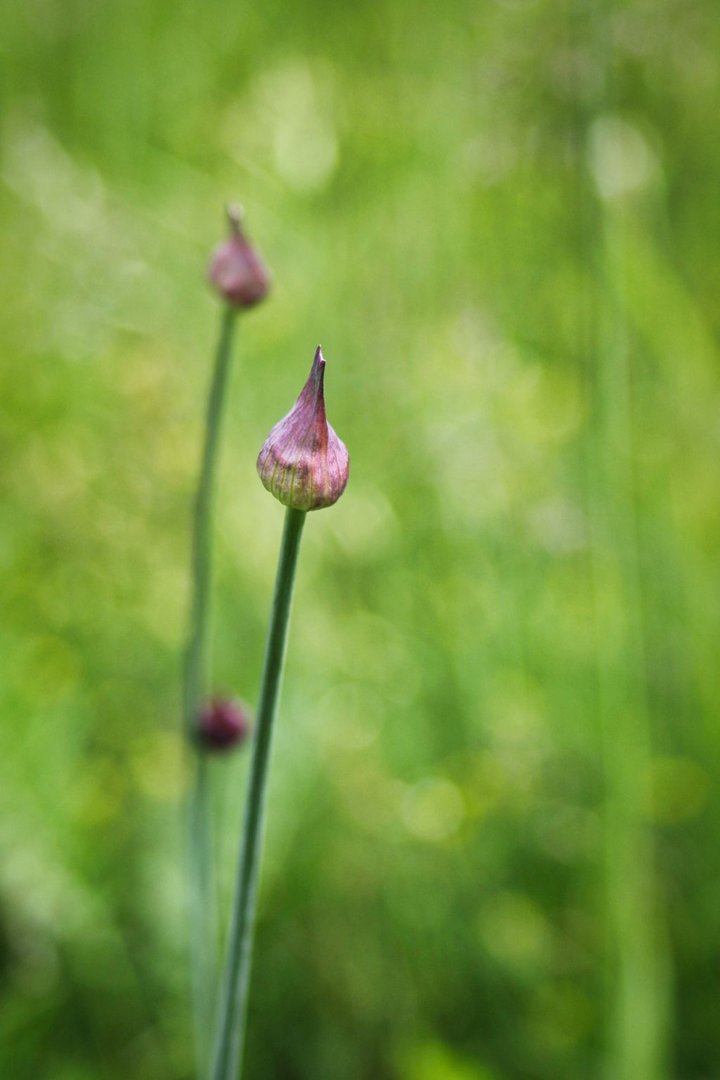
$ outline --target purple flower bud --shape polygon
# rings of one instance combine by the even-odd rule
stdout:
[[[208,700],[201,708],[198,715],[197,740],[201,747],[211,751],[226,751],[244,742],[250,733],[251,723],[247,709],[238,701],[217,696]]]
[[[218,292],[231,306],[241,309],[252,307],[264,298],[270,286],[270,275],[258,253],[248,242],[241,228],[241,212],[238,207],[230,206],[227,210],[230,233],[229,238],[217,247],[211,259],[208,272],[209,281]]]
[[[258,473],[265,487],[283,504],[298,510],[307,511],[330,506],[338,500],[347,485],[349,469],[349,456],[346,448],[326,419],[324,396],[324,371],[326,362],[318,346],[309,377],[292,410],[271,431],[260,452],[257,463]]]

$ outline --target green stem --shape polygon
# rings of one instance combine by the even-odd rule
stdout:
[[[218,939],[216,890],[213,857],[212,821],[208,780],[208,765],[203,749],[197,749],[196,736],[197,721],[206,678],[207,652],[208,602],[211,574],[211,539],[212,505],[220,429],[231,358],[235,313],[229,306],[224,309],[207,407],[204,442],[192,521],[191,596],[188,639],[184,671],[183,722],[189,744],[198,750],[194,755],[194,776],[189,806],[189,858],[194,1012],[196,1028],[196,1049],[199,1061],[207,1061],[215,995]]]
[[[203,686],[208,614],[208,597],[211,569],[210,543],[212,499],[221,420],[230,364],[235,315],[234,310],[228,306],[223,312],[220,336],[216,352],[215,364],[207,407],[205,433],[200,472],[193,513],[191,570],[192,578],[192,590],[189,633],[185,669],[184,721],[188,738],[194,742],[197,713]]]
[[[278,704],[286,646],[292,594],[300,542],[306,512],[289,508],[286,513],[270,623],[267,637],[252,761],[248,787],[232,917],[211,1076],[213,1080],[235,1080],[239,1077],[244,1041],[251,964],[258,876],[261,851],[269,758],[273,726]]]

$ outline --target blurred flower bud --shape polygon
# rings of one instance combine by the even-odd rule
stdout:
[[[270,275],[258,253],[248,242],[242,230],[240,208],[231,205],[227,210],[230,233],[229,238],[217,247],[211,259],[208,272],[209,281],[221,296],[232,306],[239,309],[252,307],[264,298],[268,291],[270,283]]]
[[[212,697],[201,707],[198,718],[197,740],[201,747],[213,751],[226,751],[244,742],[250,733],[251,723],[247,709],[238,701],[220,697]]]
[[[298,510],[307,511],[330,506],[338,500],[347,485],[349,469],[349,456],[346,448],[326,419],[324,396],[324,380],[325,360],[318,346],[309,377],[292,410],[271,431],[262,448],[257,461],[258,473],[265,487],[283,504]]]

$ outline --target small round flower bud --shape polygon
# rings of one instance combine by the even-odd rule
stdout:
[[[318,346],[309,377],[292,410],[271,431],[260,452],[257,463],[258,472],[264,486],[283,504],[298,510],[307,511],[330,506],[338,500],[346,487],[349,471],[349,456],[346,448],[326,419],[324,396],[324,371],[326,362]]]
[[[244,706],[238,701],[217,696],[208,700],[199,711],[196,735],[200,746],[211,751],[227,751],[244,742],[250,733],[251,725],[248,712]]]
[[[233,307],[240,309],[250,308],[263,299],[267,293],[270,285],[270,275],[258,253],[248,242],[242,229],[241,220],[241,210],[237,207],[231,206],[227,209],[230,237],[217,247],[211,259],[208,271],[208,279],[219,294]]]

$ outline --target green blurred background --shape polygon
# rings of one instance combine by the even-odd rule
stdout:
[[[27,0],[4,4],[2,42],[0,394],[2,622],[0,661],[0,1076],[12,1080],[189,1080],[193,1075],[183,843],[184,762],[179,731],[179,659],[185,632],[189,511],[220,305],[203,282],[208,251],[223,236],[222,203],[234,197],[246,206],[250,234],[275,272],[273,297],[241,324],[225,432],[217,519],[213,683],[254,702],[283,512],[256,480],[253,461],[267,431],[296,398],[319,340],[328,358],[328,415],[352,454],[351,482],[340,504],[308,520],[274,760],[248,1048],[248,1078],[310,1080],[708,1080],[720,1076],[720,901],[718,675],[720,212],[720,17],[714,0],[482,0],[267,3]],[[229,887],[247,754],[212,767],[224,823],[221,869]]]

